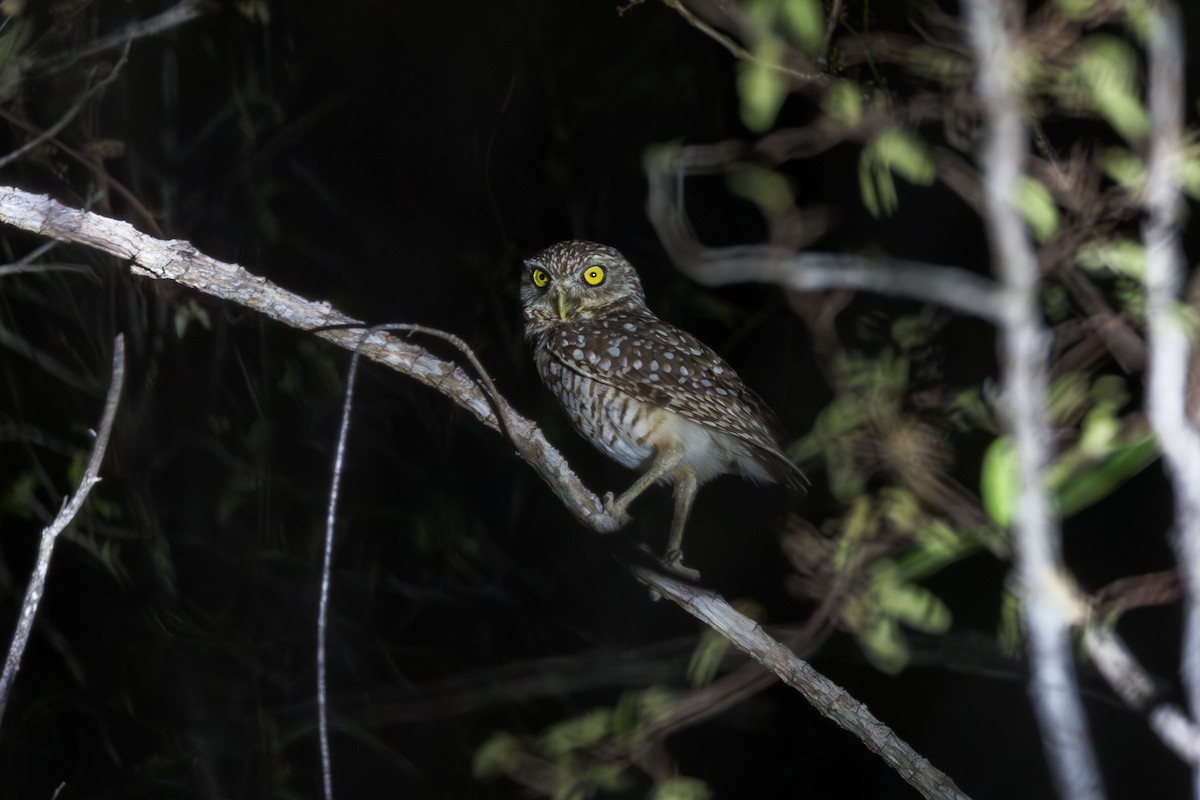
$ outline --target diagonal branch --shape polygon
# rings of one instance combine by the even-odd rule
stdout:
[[[54,547],[58,537],[80,511],[93,486],[100,481],[99,470],[105,454],[119,403],[124,377],[124,338],[119,334],[115,340],[113,358],[113,376],[89,461],[75,493],[65,504],[48,527],[43,530],[34,571],[27,588],[3,670],[0,674],[0,721],[3,716],[35,619],[37,610],[44,591]]]
[[[333,309],[329,304],[309,301],[239,267],[205,256],[187,241],[155,239],[126,223],[83,210],[69,208],[46,196],[33,194],[11,187],[0,187],[0,221],[25,231],[98,249],[129,263],[131,272],[138,276],[171,281],[254,310],[349,350],[359,349],[363,356],[396,370],[444,394],[486,426],[499,430],[499,422],[490,398],[480,385],[458,365],[441,359],[408,340],[377,332],[360,342],[362,323]],[[583,485],[560,454],[533,423],[505,404],[504,411],[511,425],[512,440],[526,459],[582,523],[600,532],[614,532],[620,524],[604,511],[600,499]]]
[[[161,241],[135,230],[131,225],[89,212],[67,208],[50,198],[0,186],[0,221],[30,232],[99,249],[127,261],[134,275],[171,281],[264,313],[268,316],[391,367],[445,395],[490,428],[506,433],[523,457],[585,525],[601,533],[616,530],[620,523],[604,512],[598,498],[586,489],[534,424],[517,413],[489,385],[487,391],[458,365],[440,360],[412,342],[382,333],[363,334],[362,324],[334,310],[327,304],[308,301],[236,266],[206,257],[187,241]],[[725,636],[801,693],[826,716],[855,734],[921,792],[931,798],[965,798],[951,780],[913,750],[843,690],[834,685],[713,592],[690,585],[642,567],[634,567],[637,577]],[[494,408],[501,409],[503,425]]]
[[[765,632],[759,624],[737,611],[722,597],[669,576],[641,567],[633,567],[634,575],[641,581],[678,604],[693,616],[725,635],[732,643],[774,673],[785,683],[798,691],[824,716],[844,729],[853,733],[926,798],[966,798],[952,779],[935,768],[885,725],[873,716],[865,706]]]

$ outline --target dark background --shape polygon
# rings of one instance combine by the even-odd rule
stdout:
[[[583,237],[617,246],[639,267],[652,309],[716,347],[778,412],[792,436],[802,435],[831,395],[804,328],[772,287],[698,288],[673,270],[644,215],[643,152],[657,142],[703,143],[750,136],[739,121],[734,58],[664,5],[650,2],[620,16],[607,0],[407,4],[353,1],[335,5],[298,2],[214,7],[199,20],[133,44],[123,76],[61,137],[66,144],[120,141],[124,153],[98,168],[129,187],[164,233],[367,321],[422,323],[466,338],[515,407],[543,425],[591,487],[620,490],[633,478],[578,440],[538,380],[522,338],[516,292],[519,260],[554,241]],[[95,500],[58,549],[37,628],[0,731],[0,797],[63,797],[310,797],[319,794],[314,653],[323,520],[347,354],[211,298],[130,278],[119,266],[81,249],[61,247],[53,257],[91,272],[0,279],[4,326],[38,347],[40,356],[0,351],[8,432],[0,443],[0,473],[11,487],[0,520],[0,630],[11,630],[42,526],[72,486],[107,384],[112,336],[125,332],[129,346],[126,398]],[[671,604],[651,602],[603,539],[581,528],[505,442],[438,395],[395,374],[367,365],[358,388],[336,555],[329,653],[335,784],[340,796],[525,797],[512,782],[471,778],[471,754],[497,729],[526,735],[656,682],[678,688],[699,624]],[[849,638],[835,637],[813,660],[974,798],[1052,797],[1020,663],[1000,658],[994,640],[1007,564],[979,554],[928,581],[955,612],[955,631],[943,640],[914,638],[912,666],[890,677],[866,664]],[[717,797],[887,798],[916,796],[880,759],[789,691],[777,687],[668,741],[680,773],[708,781]],[[901,186],[900,212],[880,221],[863,211],[855,176],[857,149],[848,146],[792,167],[800,202],[828,206],[837,222],[819,247],[984,268],[987,250],[979,217],[945,191]],[[687,536],[689,559],[723,595],[761,601],[769,624],[801,624],[808,609],[786,596],[772,521],[787,508],[818,524],[831,512],[817,470],[807,498],[723,478],[702,492]],[[1126,574],[1168,568],[1169,499],[1155,467],[1067,525],[1067,559],[1089,589]],[[1088,709],[1112,797],[1185,796],[1187,772],[1085,669]],[[31,60],[51,58],[162,5],[93,3],[63,17],[35,7]],[[98,173],[44,149],[6,170],[4,182],[86,206]],[[1170,693],[1177,663],[1178,611],[1136,611],[1123,633]],[[689,209],[706,243],[754,242],[763,232],[754,210],[722,191],[700,192]],[[995,371],[995,343],[988,327],[961,325],[942,344],[948,380],[966,386]],[[79,73],[31,73],[9,108],[49,126],[81,87]],[[661,549],[671,510],[667,491],[655,490],[638,503],[630,535]],[[888,319],[913,305],[860,297],[846,318]],[[96,209],[151,230],[144,213],[110,190]],[[5,242],[11,261],[40,243],[13,233]],[[905,10],[871,8],[880,26],[904,26]],[[810,120],[816,109],[794,98],[782,119]],[[650,783],[635,771],[627,797],[645,797]],[[70,380],[46,373],[47,358],[63,363]]]

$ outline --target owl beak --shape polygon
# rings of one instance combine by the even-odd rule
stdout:
[[[560,290],[557,295],[557,305],[559,316],[562,321],[566,321],[575,309],[571,302],[567,298],[564,292]]]

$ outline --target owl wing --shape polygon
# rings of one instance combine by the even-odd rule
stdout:
[[[774,415],[719,355],[688,333],[647,314],[616,314],[557,329],[547,337],[547,347],[561,363],[585,377],[614,387],[643,402],[669,410],[703,425],[737,437],[778,465],[781,476],[790,483],[798,471],[778,447],[780,427]]]

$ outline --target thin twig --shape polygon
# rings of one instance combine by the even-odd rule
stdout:
[[[40,601],[44,593],[51,559],[57,538],[79,512],[94,485],[100,481],[99,469],[107,447],[119,403],[124,377],[124,335],[117,335],[114,345],[112,378],[89,461],[74,495],[67,500],[53,521],[42,532],[36,564],[27,588],[3,670],[0,674],[0,721],[3,716],[33,626]]]
[[[326,643],[327,639],[329,598],[337,507],[345,459],[345,454],[353,403],[354,389],[363,343],[377,329],[366,329],[361,335],[352,355],[348,372],[342,412],[334,458],[329,500],[327,506],[326,525],[320,586],[317,628],[317,695],[319,743],[322,771],[322,783],[325,800],[333,800],[332,765],[329,740]]]
[[[1185,317],[1180,313],[1179,296],[1183,285],[1184,265],[1178,226],[1180,203],[1178,178],[1182,162],[1180,146],[1182,136],[1184,99],[1182,21],[1175,5],[1165,0],[1151,5],[1147,47],[1149,67],[1148,99],[1151,123],[1145,202],[1147,216],[1142,232],[1146,256],[1146,311],[1150,357],[1147,384],[1149,417],[1157,435],[1174,491],[1174,545],[1184,592],[1185,620],[1181,674],[1193,720],[1200,715],[1200,433],[1187,413],[1191,349]],[[1200,798],[1200,770],[1193,770],[1193,790]]]
[[[329,597],[337,507],[350,423],[356,379],[363,350],[362,346],[371,334],[387,331],[396,332],[403,331],[420,333],[448,341],[463,353],[476,371],[493,404],[504,433],[515,443],[519,443],[507,405],[497,391],[491,378],[470,348],[458,336],[424,326],[405,324],[385,324],[368,328],[363,331],[353,352],[348,371],[342,414],[334,457],[329,501],[327,505],[326,530],[320,586],[317,631],[317,695],[319,742],[322,770],[324,797],[328,800],[333,800],[332,769],[329,740],[326,644],[327,640]]]
[[[37,66],[40,74],[58,73],[83,60],[108,50],[123,46],[127,48],[135,40],[160,34],[200,17],[203,13],[201,0],[183,0],[175,5],[152,17],[132,22],[58,58],[45,60]]]
[[[970,0],[965,5],[966,20],[978,64],[977,84],[985,121],[985,142],[981,156],[984,175],[984,204],[993,264],[1002,282],[1001,331],[1006,363],[1005,390],[1017,452],[1019,492],[1014,518],[1014,559],[1029,639],[1033,699],[1050,768],[1061,796],[1075,800],[1103,797],[1098,768],[1091,745],[1075,674],[1070,641],[1071,624],[1079,619],[1083,606],[1062,562],[1060,529],[1053,515],[1046,478],[1052,440],[1046,415],[1048,391],[1046,364],[1049,338],[1041,317],[1038,261],[1017,206],[1018,186],[1027,152],[1027,136],[1021,117],[1014,36],[1016,5],[1002,0]]]
[[[786,64],[787,58],[776,61],[764,61],[733,38],[714,27],[686,6],[682,0],[665,0],[668,6],[675,9],[686,22],[720,45],[736,58],[792,78],[801,85],[814,84],[823,84],[828,81],[828,76],[817,69],[799,70]],[[731,10],[728,6],[721,4],[721,11],[728,16]],[[808,58],[798,57],[792,60],[808,65]]]
[[[81,94],[55,123],[15,150],[0,158],[0,170],[22,157],[31,150],[52,139],[67,126],[90,100],[112,83],[121,72],[127,61],[129,49],[128,44],[118,61],[106,76]]]

